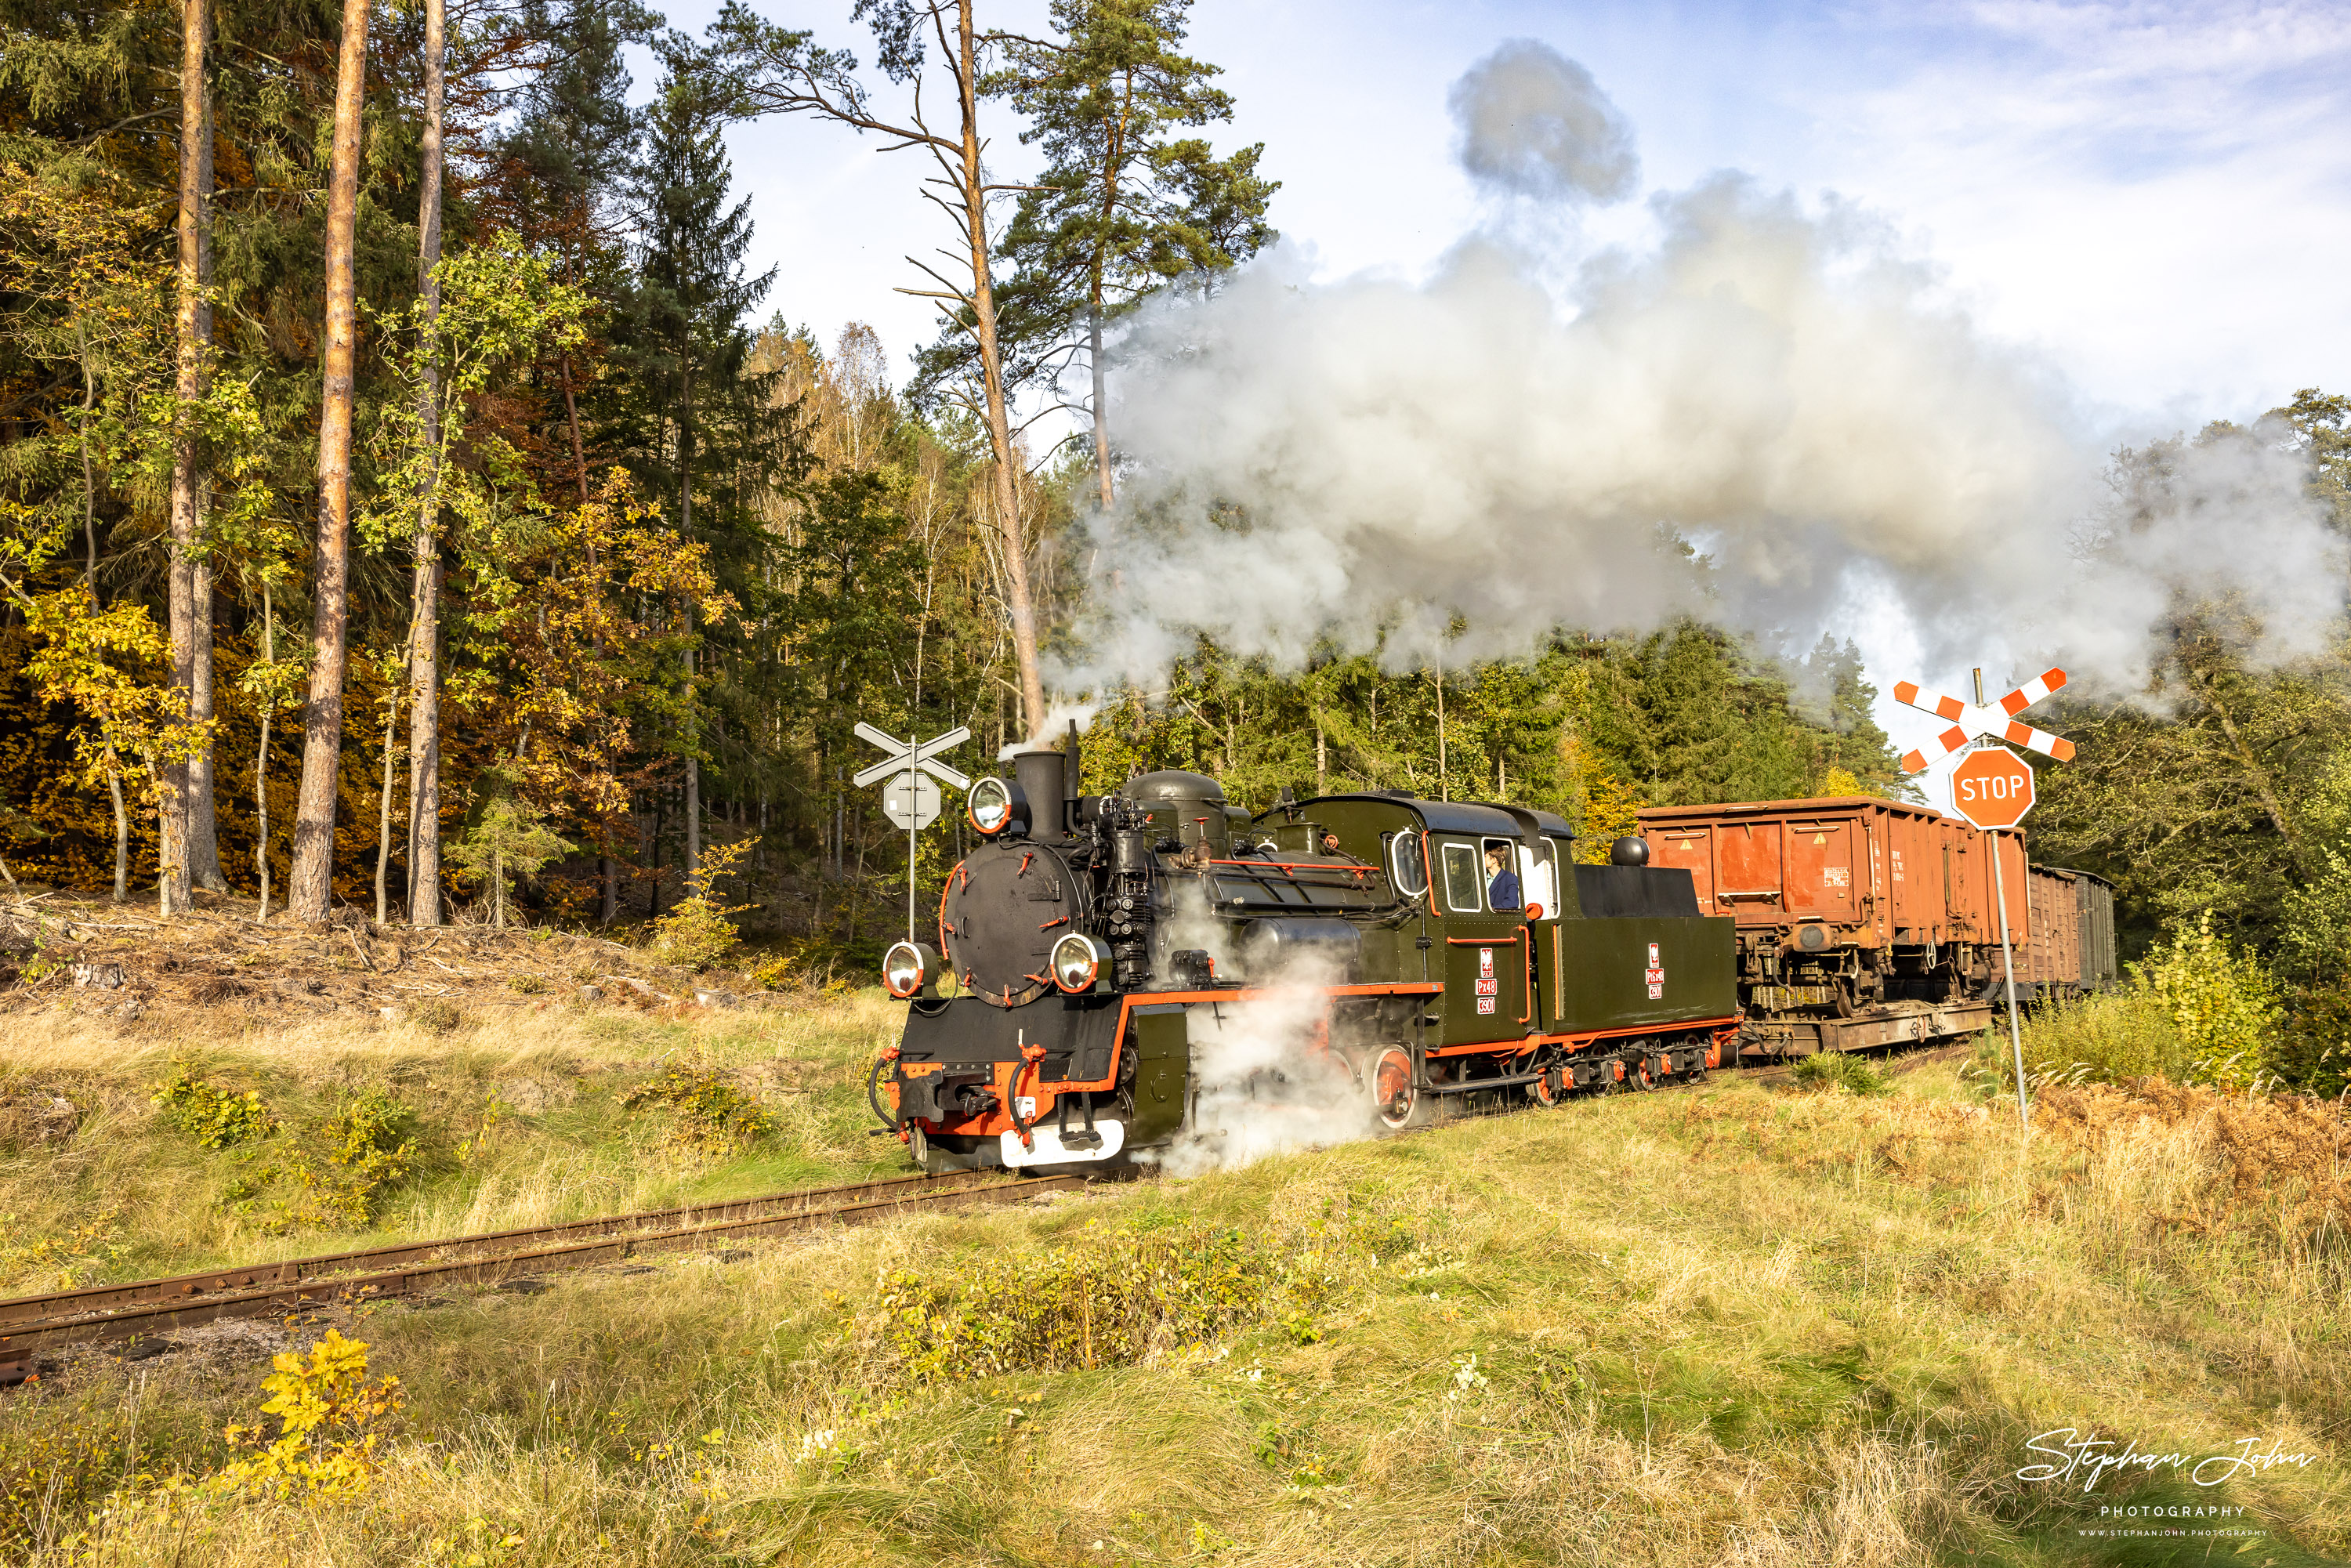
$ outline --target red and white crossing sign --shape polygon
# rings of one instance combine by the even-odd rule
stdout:
[[[1925,747],[1906,752],[1901,764],[1907,772],[1920,772],[1933,760],[1969,747],[1976,738],[1996,737],[2061,761],[2072,759],[2075,749],[2070,742],[2016,721],[2015,716],[2067,684],[2064,671],[2053,668],[2001,698],[1996,708],[1983,703],[1982,670],[1974,671],[1974,706],[1907,681],[1896,684],[1896,700],[1936,716],[1952,726],[1936,737],[1931,756]],[[2034,776],[2031,767],[2003,746],[1993,744],[1972,750],[1952,769],[1951,781],[1953,806],[1970,824],[1986,831],[2012,830],[2034,803]],[[2029,1107],[2019,1026],[2002,854],[1996,837],[1991,844],[2020,1120],[2029,1132]]]
[[[2001,698],[1996,706],[1969,706],[1955,698],[1925,689],[1912,682],[1898,682],[1893,690],[1896,700],[1951,722],[1951,727],[1942,732],[1929,746],[1905,753],[1901,764],[1906,772],[1919,772],[1936,759],[1963,748],[1977,737],[1996,737],[2061,761],[2071,760],[2075,749],[2070,741],[2016,721],[2014,716],[2066,685],[2067,676],[2062,669],[2053,668]],[[1977,692],[1980,697],[1980,671]]]
[[[2012,829],[2036,800],[2032,768],[2003,747],[1995,745],[1972,750],[1958,765],[1951,775],[1952,802],[1961,816],[1980,829]]]

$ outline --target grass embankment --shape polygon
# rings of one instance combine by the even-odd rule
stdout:
[[[47,1386],[0,1396],[0,1474],[52,1500],[16,1517],[54,1538],[103,1519],[80,1559],[120,1563],[1880,1563],[2332,1560],[2351,1552],[2351,1500],[2339,1463],[2351,1389],[2343,1320],[2346,1143],[2328,1113],[2183,1092],[2053,1089],[2032,1145],[1942,1067],[1867,1097],[1733,1084],[1600,1101],[1010,1211],[931,1218],[762,1247],[733,1264],[703,1258],[341,1322],[405,1388],[365,1491],[341,1500],[228,1496],[131,1506],[125,1476],[217,1471],[227,1422],[255,1423],[259,1370],[182,1355],[84,1364]],[[2095,1489],[2020,1480],[2034,1436],[2066,1427],[2160,1452],[2311,1454],[2216,1487],[2108,1473]],[[489,1084],[548,1045],[387,1037],[278,1044],[326,1086],[396,1063]],[[743,1166],[639,1176],[596,1158],[519,1155],[510,1189],[646,1202]],[[11,1200],[87,1176],[146,1113],[126,1100],[116,1120],[11,1163]],[[2245,1507],[2247,1537],[2095,1537],[2101,1505]],[[494,1181],[453,1172],[434,1223],[496,1223],[532,1206],[479,1202]],[[163,1227],[217,1228],[192,1178],[174,1177],[182,1213],[127,1207]],[[554,1148],[564,1116],[628,1124],[584,1092],[530,1134]],[[840,1081],[813,1097],[820,1142],[854,1092]],[[870,1016],[845,1009],[829,1027],[843,1053]]]
[[[124,1033],[114,1020],[45,1010],[0,1016],[0,1296],[197,1270],[792,1187],[907,1167],[898,1145],[867,1137],[862,1073],[897,1020],[875,993],[768,1008],[665,1009],[653,1014],[564,1003],[444,1029],[409,1019],[339,1016]]]

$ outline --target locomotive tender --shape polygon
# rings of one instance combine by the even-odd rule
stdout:
[[[926,1170],[1107,1164],[1144,1156],[1198,1129],[1201,1095],[1249,1087],[1211,1081],[1225,1044],[1253,1018],[1284,1030],[1287,1069],[1332,1083],[1364,1131],[1413,1126],[1468,1095],[1524,1096],[1548,1105],[1574,1093],[1701,1075],[1738,1048],[1735,921],[1701,912],[1689,870],[1648,867],[1641,840],[1620,840],[1611,866],[1573,865],[1573,829],[1555,814],[1508,806],[1432,801],[1393,791],[1285,800],[1256,817],[1228,803],[1214,779],[1182,770],[1143,774],[1113,796],[1081,795],[1075,729],[1065,750],[1017,754],[1011,779],[977,779],[967,807],[981,842],[948,876],[935,943],[900,943],[884,960],[887,988],[909,1004],[903,1040],[875,1062],[868,1099]],[[1517,874],[1522,908],[1495,908],[1485,857],[1495,850]]]

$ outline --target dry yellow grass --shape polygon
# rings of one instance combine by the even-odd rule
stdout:
[[[2342,1251],[2309,1239],[2312,1195],[2241,1183],[2220,1123],[2242,1106],[2189,1095],[2177,1113],[2075,1117],[2053,1105],[2032,1145],[1934,1069],[1873,1100],[1726,1086],[1586,1103],[1009,1212],[926,1218],[559,1286],[537,1296],[488,1295],[347,1324],[412,1391],[406,1428],[369,1494],[352,1502],[117,1506],[81,1554],[56,1546],[40,1562],[277,1563],[1399,1563],[1920,1564],[1949,1562],[2338,1561],[2351,1547],[2340,1436],[2351,1416]],[[975,1260],[1034,1258],[1101,1225],[1238,1227],[1278,1259],[1354,1258],[1311,1324],[1265,1320],[1205,1346],[1074,1372],[914,1383],[893,1358],[879,1283],[900,1270],[952,1281]],[[2064,1427],[2202,1455],[2252,1437],[2314,1460],[2161,1498],[2245,1507],[2262,1539],[2188,1542],[2083,1536],[2098,1505],[2158,1500],[2111,1477],[2092,1495],[2019,1479],[2031,1437]],[[219,1457],[206,1428],[255,1407],[252,1382],[167,1356],[0,1406],[0,1466],[60,1421],[120,1433],[143,1410],[140,1464],[203,1469]],[[1410,1250],[1374,1268],[1348,1249],[1370,1236],[1409,1235]]]
[[[350,1015],[221,1019],[184,1013],[175,1028],[51,1010],[0,1013],[0,1295],[331,1250],[371,1241],[495,1229],[813,1182],[904,1163],[897,1145],[865,1137],[862,1070],[896,1019],[877,997],[787,998],[756,1008],[683,1009],[668,1016],[609,1007],[544,1006],[440,1032],[411,1021]],[[171,1126],[151,1102],[157,1083],[183,1070],[234,1092],[255,1091],[288,1128],[313,1122],[368,1092],[389,1097],[413,1114],[413,1175],[385,1188],[374,1225],[340,1232],[286,1224],[281,1204],[236,1196],[278,1156],[277,1141],[214,1152]],[[662,1066],[682,1064],[720,1071],[763,1105],[776,1130],[757,1146],[730,1158],[681,1142],[670,1118],[621,1108],[618,1095]]]

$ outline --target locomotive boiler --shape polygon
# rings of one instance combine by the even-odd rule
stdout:
[[[1739,1019],[1734,920],[1703,912],[1688,869],[1648,866],[1642,840],[1622,840],[1609,866],[1573,864],[1573,831],[1562,817],[1514,806],[1426,800],[1392,790],[1283,800],[1257,816],[1229,803],[1215,779],[1183,770],[1141,774],[1113,795],[1081,795],[1074,730],[1065,750],[1018,754],[1009,778],[977,779],[967,800],[978,844],[947,877],[934,942],[902,942],[884,959],[886,988],[908,1005],[903,1038],[876,1061],[868,1089],[873,1108],[925,1169],[1087,1166],[1145,1158],[1198,1129],[1203,1094],[1252,1092],[1227,1082],[1237,1030],[1280,1029],[1280,1061],[1249,1069],[1259,1078],[1310,1075],[1332,1087],[1363,1132],[1405,1128],[1477,1096],[1554,1103],[1570,1095],[1700,1075],[1736,1050]]]

